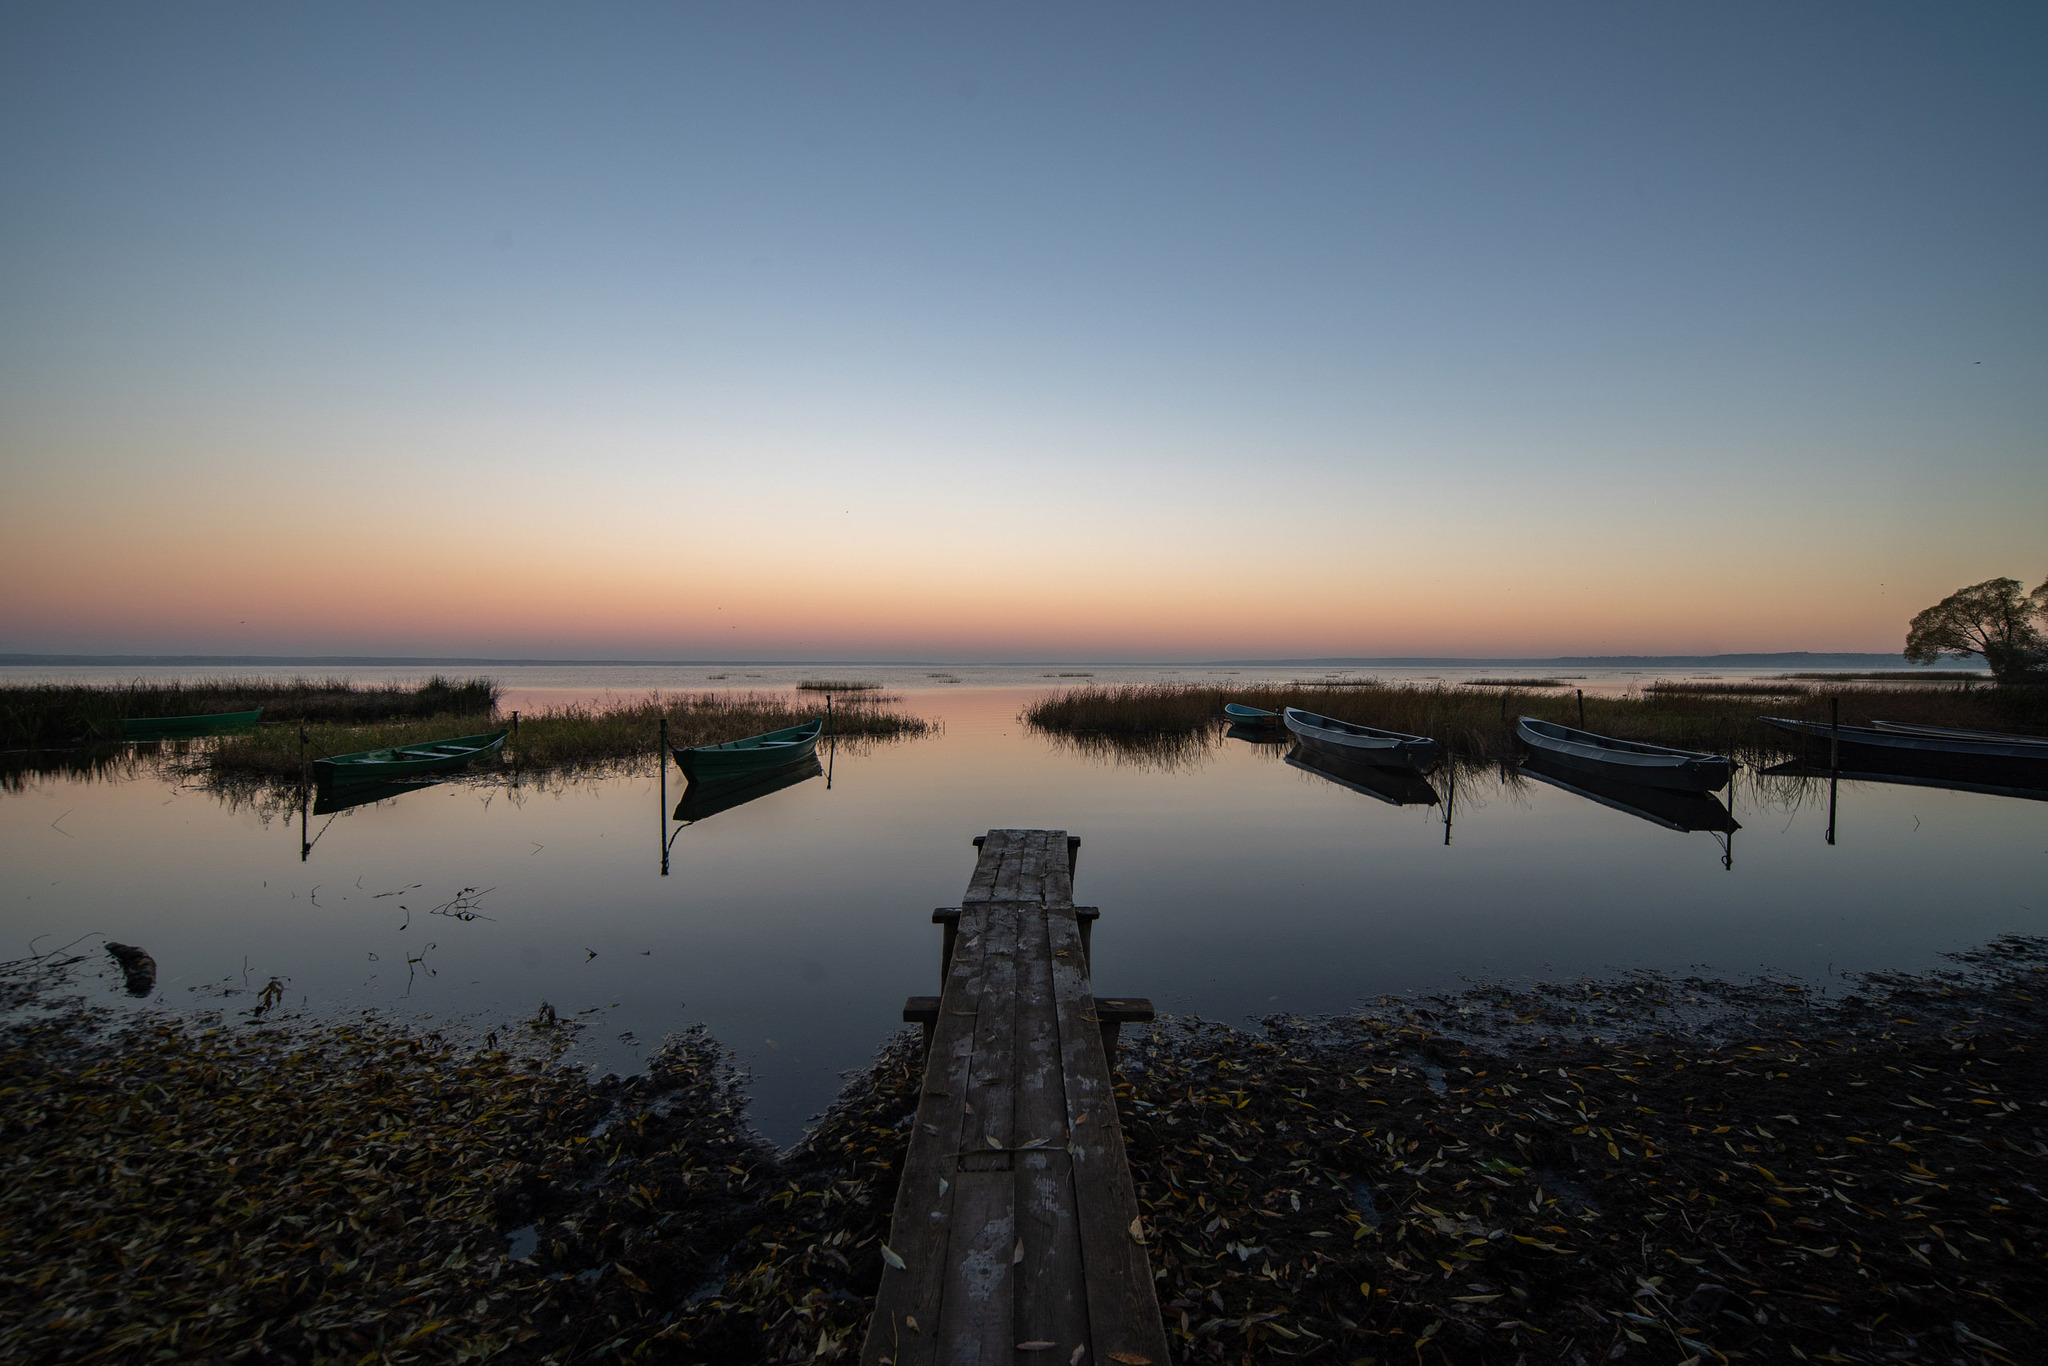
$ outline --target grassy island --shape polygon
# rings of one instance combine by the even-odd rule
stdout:
[[[1169,1332],[1182,1362],[2021,1361],[2031,1356],[2048,1216],[2039,1170],[2048,1150],[2048,941],[2003,940],[1936,974],[1872,976],[1825,1000],[1799,985],[1633,977],[1382,1002],[1346,1018],[1274,1017],[1254,1031],[1189,1020],[1164,1022],[1125,1048],[1118,1099]],[[211,1023],[115,1020],[51,996],[49,960],[7,965],[0,1119],[8,1160],[0,1303],[14,1352],[36,1361],[852,1361],[859,1351],[920,1074],[915,1037],[896,1035],[795,1149],[778,1155],[745,1125],[740,1077],[701,1031],[672,1038],[643,1077],[592,1081],[553,1062],[566,1026],[544,1007],[515,1037],[457,1042],[377,1024],[273,1020],[266,1000]]]
[[[1437,738],[1459,757],[1492,761],[1521,753],[1514,722],[1522,715],[1579,726],[1579,698],[1555,679],[1498,680],[1471,683],[1397,684],[1366,680],[1355,683],[1310,682],[1221,688],[1204,684],[1078,686],[1039,698],[1026,709],[1023,719],[1041,731],[1114,745],[1157,747],[1160,737],[1211,738],[1222,730],[1225,701],[1275,711],[1296,707],[1360,724]],[[1742,755],[1785,753],[1787,736],[1759,723],[1759,714],[1825,721],[1836,706],[1843,725],[1866,725],[1873,719],[1927,725],[2014,732],[2048,733],[2048,687],[1953,684],[1825,683],[1786,679],[1751,683],[1654,683],[1623,696],[1584,696],[1584,727],[1604,735],[1682,748]]]
[[[0,711],[13,741],[0,785],[18,785],[25,773],[60,772],[98,774],[155,762],[203,781],[227,786],[298,783],[308,759],[507,728],[513,731],[497,764],[537,776],[603,771],[651,763],[664,719],[671,742],[681,746],[715,744],[801,723],[827,715],[827,701],[817,692],[721,691],[658,693],[595,704],[557,705],[512,716],[500,704],[502,689],[490,679],[453,681],[434,677],[419,685],[367,687],[345,683],[230,681],[174,687],[136,684],[102,688],[46,686],[0,689]],[[831,698],[829,732],[843,741],[867,741],[927,735],[936,725],[897,708],[897,698],[867,684],[847,684],[850,694]],[[263,706],[263,721],[252,732],[193,742],[122,744],[115,740],[123,719],[173,715],[208,715]]]

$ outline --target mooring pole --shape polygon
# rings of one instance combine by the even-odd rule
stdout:
[[[1830,769],[1834,770],[1839,768],[1839,698],[1830,697]]]
[[[1578,721],[1579,727],[1582,731],[1585,726],[1585,710],[1583,689],[1577,689]]]
[[[662,848],[660,866],[661,877],[669,875],[668,809],[666,800],[667,724],[665,714],[660,720],[657,755],[660,789],[660,832]]]
[[[1456,763],[1454,758],[1447,765],[1448,770],[1447,791],[1444,816],[1444,844],[1447,848],[1451,841],[1455,799]]]
[[[512,736],[516,740],[519,733],[519,710],[514,710],[511,715],[512,723]]]

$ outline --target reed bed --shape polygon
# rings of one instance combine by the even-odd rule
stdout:
[[[418,685],[367,684],[301,679],[224,678],[176,683],[153,683],[141,680],[115,685],[40,684],[0,688],[0,750],[69,747],[120,736],[122,720],[238,712],[263,707],[265,722],[357,724],[398,719],[489,712],[496,706],[501,688],[489,678],[451,679],[436,674]]]
[[[1169,734],[1215,734],[1223,726],[1222,706],[1227,700],[1272,711],[1291,706],[1360,724],[1436,738],[1463,759],[1508,759],[1521,753],[1514,722],[1523,715],[1574,726],[1580,725],[1579,701],[1574,695],[1459,684],[1316,684],[1219,687],[1203,684],[1088,686],[1042,696],[1025,708],[1025,722],[1051,734],[1130,739]],[[1770,711],[1796,719],[1827,720],[1836,705],[1843,725],[1866,725],[1872,720],[2034,734],[2048,733],[2048,688],[2017,686],[1952,689],[1858,685],[1811,686],[1799,695],[1772,693]],[[1585,729],[1622,739],[1747,756],[1795,753],[1793,738],[1760,723],[1757,694],[1676,689],[1583,698]]]
[[[1658,680],[1645,685],[1643,692],[1654,696],[1761,697],[1794,697],[1807,695],[1812,689],[1805,684],[1789,682],[1762,682],[1676,681]]]
[[[883,686],[880,682],[855,680],[811,679],[800,681],[796,686],[798,691],[838,694],[850,694],[882,691]]]
[[[783,692],[711,692],[656,694],[601,704],[568,704],[520,714],[516,732],[507,738],[501,762],[525,773],[567,774],[635,767],[653,760],[664,718],[671,744],[684,747],[720,743],[807,722],[827,714],[824,705]],[[267,727],[251,735],[227,738],[193,750],[190,762],[204,777],[229,782],[297,782],[302,770],[298,727]],[[311,759],[511,727],[508,719],[488,712],[371,726],[307,726],[304,756]],[[893,709],[884,695],[855,694],[832,706],[831,732],[842,739],[865,740],[904,738],[929,733],[934,723]]]

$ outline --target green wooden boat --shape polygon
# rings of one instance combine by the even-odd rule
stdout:
[[[341,786],[397,779],[451,770],[500,751],[509,732],[501,728],[497,732],[347,754],[314,760],[313,767],[316,778],[322,785]]]
[[[824,722],[820,719],[797,726],[716,745],[685,748],[670,745],[675,760],[683,772],[693,780],[720,780],[748,773],[783,767],[813,756]]]
[[[121,721],[123,739],[138,740],[215,735],[250,729],[257,724],[263,709],[259,707],[251,711],[176,717],[133,718]]]

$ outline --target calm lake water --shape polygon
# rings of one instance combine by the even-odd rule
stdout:
[[[1030,696],[1061,683],[1149,680],[1169,671],[1018,669],[832,669],[904,688],[904,706],[942,721],[941,735],[833,755],[830,772],[687,826],[672,823],[654,774],[562,784],[448,783],[310,821],[305,859],[297,817],[146,776],[100,780],[41,778],[0,799],[0,933],[8,958],[76,941],[99,962],[100,935],[146,947],[159,962],[156,1007],[247,1006],[272,977],[311,1012],[375,1008],[405,1020],[502,1031],[548,1004],[585,1024],[577,1054],[603,1069],[630,1070],[665,1033],[701,1021],[752,1069],[758,1127],[785,1144],[896,1027],[904,996],[936,990],[939,938],[930,909],[957,903],[973,864],[970,837],[994,826],[1059,827],[1083,838],[1075,893],[1104,911],[1095,935],[1095,984],[1106,994],[1150,995],[1163,1010],[1237,1021],[1270,1012],[1338,1012],[1369,996],[1491,979],[1567,978],[1634,967],[1740,975],[1765,970],[1821,979],[1844,970],[1921,967],[2002,933],[2048,933],[2048,803],[1886,784],[1843,783],[1831,847],[1826,787],[1742,773],[1734,793],[1732,867],[1721,832],[1683,833],[1554,787],[1482,769],[1460,771],[1447,846],[1443,804],[1395,806],[1286,764],[1280,747],[1227,741],[1164,765],[1095,753],[1028,731],[1016,718]],[[507,706],[660,688],[789,686],[805,668],[493,671],[513,686]],[[1617,691],[1631,680],[1603,674],[1571,685]],[[94,986],[124,1002],[113,973]],[[671,766],[668,808],[684,787]]]

